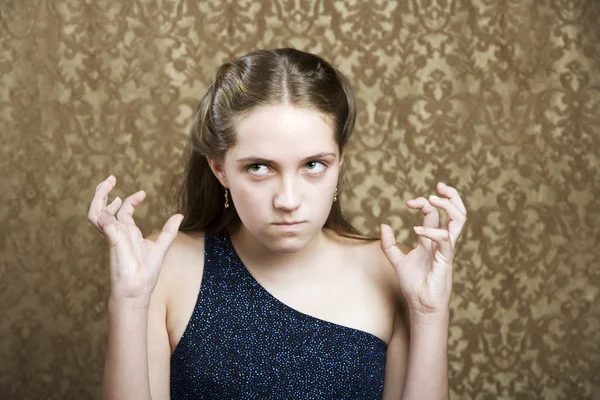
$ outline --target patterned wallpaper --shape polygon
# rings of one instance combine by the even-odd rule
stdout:
[[[120,181],[114,194],[122,197],[144,188],[149,197],[135,215],[145,234],[161,227],[166,218],[165,203],[168,187],[182,151],[194,108],[220,64],[253,49],[291,46],[323,55],[348,76],[357,94],[359,110],[357,128],[347,158],[347,186],[342,195],[348,214],[364,232],[377,235],[379,222],[391,223],[401,241],[414,245],[416,238],[409,228],[421,219],[403,204],[409,198],[432,193],[438,179],[457,187],[470,212],[457,255],[449,347],[451,399],[600,399],[600,17],[600,0],[463,0],[351,1],[305,0],[250,1],[136,0],[126,1],[0,0],[0,316],[0,399],[97,399],[103,364],[108,288],[108,250],[85,216],[96,185],[112,172]]]

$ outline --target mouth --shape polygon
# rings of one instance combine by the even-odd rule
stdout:
[[[293,231],[298,229],[301,228],[305,221],[292,221],[288,222],[283,222],[273,223],[274,226],[278,229],[282,231]]]

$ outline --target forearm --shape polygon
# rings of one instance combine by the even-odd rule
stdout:
[[[403,393],[402,400],[445,400],[449,398],[448,383],[448,344],[449,312],[429,318],[411,316],[410,325],[410,342],[407,371]]]
[[[109,302],[108,335],[102,393],[102,400],[138,399],[142,400],[151,399],[148,366],[147,334],[148,326],[148,305],[144,302],[129,302],[117,301],[111,298]]]

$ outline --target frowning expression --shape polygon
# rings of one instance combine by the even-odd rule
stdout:
[[[313,110],[286,105],[260,107],[237,124],[237,144],[226,152],[222,167],[222,180],[230,189],[232,200],[245,229],[263,244],[278,253],[290,253],[302,249],[321,230],[330,212],[341,164],[340,153],[331,124],[319,113]]]

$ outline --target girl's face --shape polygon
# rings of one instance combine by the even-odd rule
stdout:
[[[332,127],[316,111],[285,105],[261,107],[244,118],[237,126],[237,144],[226,152],[223,162],[216,172],[222,183],[230,189],[231,197],[244,228],[266,247],[278,253],[293,253],[303,248],[320,232],[330,212],[340,169],[342,163]]]

